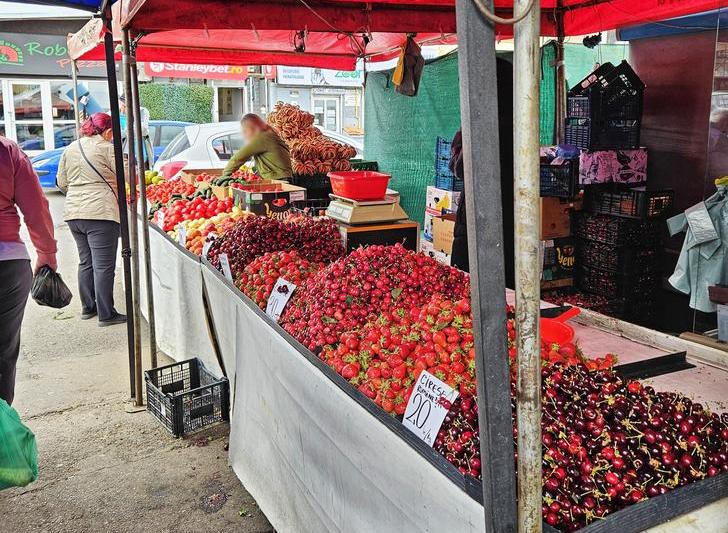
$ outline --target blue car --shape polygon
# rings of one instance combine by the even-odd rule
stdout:
[[[154,150],[154,159],[156,160],[171,141],[188,126],[192,124],[188,122],[163,120],[151,120],[149,123],[149,132]],[[52,150],[45,151],[31,158],[32,165],[38,175],[43,188],[56,189],[56,177],[61,156],[66,147],[63,147]]]

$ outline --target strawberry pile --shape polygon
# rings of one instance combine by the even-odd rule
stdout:
[[[469,396],[475,394],[474,367],[474,350],[469,298],[464,298],[456,302],[436,294],[424,307],[399,308],[382,314],[359,329],[341,334],[338,345],[326,345],[319,355],[321,359],[387,412],[397,415],[403,414],[414,384],[422,370],[426,370],[463,394]]]
[[[634,380],[623,380],[615,371],[608,369],[588,370],[585,364],[544,363],[542,374],[542,426],[544,491],[542,512],[546,523],[565,531],[574,531],[621,508],[701,479],[728,472],[728,413],[713,413],[682,395],[672,392],[659,392]],[[480,477],[480,460],[477,403],[466,396],[454,402],[433,446],[464,474]],[[516,428],[515,379],[510,382],[515,439],[517,435]]]
[[[345,252],[338,228],[332,220],[307,218],[282,220],[256,216],[250,216],[238,222],[220,238],[216,239],[209,249],[208,257],[212,265],[219,269],[219,255],[223,253],[227,254],[234,278],[239,276],[248,264],[258,257],[268,252],[291,250],[295,250],[300,257],[313,262],[328,263],[342,257]]]
[[[423,305],[436,293],[455,299],[460,299],[469,295],[468,276],[460,270],[443,265],[431,258],[409,251],[398,244],[394,246],[372,246],[357,249],[347,256],[331,264],[310,279],[302,291],[297,291],[283,315],[281,323],[286,330],[312,351],[317,352],[325,345],[338,343],[341,333],[354,331],[379,315],[398,308],[407,309]]]
[[[296,251],[266,252],[246,266],[236,281],[237,287],[256,303],[262,309],[266,308],[268,298],[277,280],[281,277],[299,287],[314,273],[324,267],[323,263],[310,262],[302,257]]]

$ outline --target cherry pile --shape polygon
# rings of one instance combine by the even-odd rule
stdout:
[[[250,262],[259,256],[269,252],[289,250],[295,250],[301,258],[315,262],[328,263],[342,257],[345,253],[338,228],[332,220],[306,218],[281,220],[255,216],[250,216],[238,222],[220,238],[215,240],[209,249],[208,257],[213,266],[219,268],[219,255],[223,253],[227,254],[234,278],[238,276]]]
[[[544,363],[542,398],[543,481],[543,516],[547,523],[564,531],[574,531],[621,508],[690,483],[728,471],[728,413],[713,413],[682,395],[672,392],[659,392],[634,380],[623,380],[612,370],[589,371],[584,364],[570,365]],[[435,449],[441,453],[463,473],[479,477],[480,460],[478,442],[477,405],[465,398],[454,403],[435,441]],[[511,390],[515,440],[516,435],[515,381],[511,382]]]
[[[381,313],[398,308],[407,309],[425,304],[431,296],[438,293],[453,299],[463,298],[469,295],[468,276],[460,270],[443,265],[431,258],[409,251],[399,244],[393,246],[372,246],[357,249],[347,256],[331,264],[310,279],[302,291],[297,291],[280,321],[284,328],[309,349],[318,353],[323,346],[337,343],[341,334],[361,327]]]
[[[270,252],[260,256],[247,265],[236,281],[237,286],[262,309],[266,308],[268,298],[277,280],[281,277],[299,287],[303,284],[306,279],[323,267],[323,263],[310,262],[303,258],[295,251],[283,251],[281,252]]]

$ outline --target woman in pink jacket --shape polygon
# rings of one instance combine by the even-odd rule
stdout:
[[[20,219],[18,211],[22,212],[24,220],[37,253],[35,271],[45,264],[56,271],[56,244],[53,224],[48,205],[37,177],[28,158],[13,141],[0,135],[0,397],[11,405],[14,397],[15,370],[20,347],[20,333],[23,316],[32,281],[32,274],[29,255],[25,245],[20,238]]]

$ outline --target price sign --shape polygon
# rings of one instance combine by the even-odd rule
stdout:
[[[422,371],[416,383],[406,408],[404,415],[403,423],[406,427],[429,445],[433,446],[434,442],[451,405],[457,398],[460,393],[426,371]]]
[[[164,228],[164,223],[165,213],[161,210],[157,212],[157,224],[162,231]]]
[[[219,260],[220,266],[224,275],[228,280],[232,282],[233,280],[232,272],[227,254],[223,253],[219,255]]]
[[[266,308],[266,314],[271,317],[277,323],[281,315],[292,295],[296,287],[296,285],[282,278],[278,278],[269,296]]]
[[[177,240],[180,245],[184,247],[186,244],[187,237],[186,233],[186,229],[183,223],[180,223],[177,227]]]
[[[211,233],[207,237],[202,249],[202,257],[206,259],[210,248],[217,236],[216,235]]]

